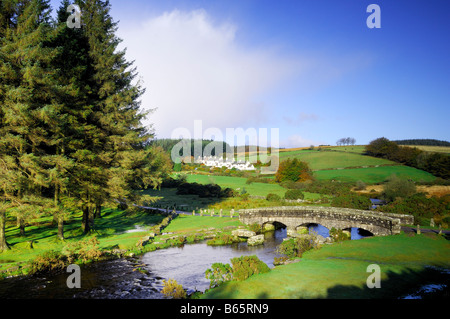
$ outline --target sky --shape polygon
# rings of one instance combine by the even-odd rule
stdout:
[[[428,138],[450,141],[449,125],[450,111],[450,0],[388,0],[297,0],[293,1],[281,0],[111,0],[111,16],[120,23],[117,35],[123,40],[121,47],[127,50],[127,59],[134,62],[146,92],[142,97],[142,109],[153,110],[144,123],[154,129],[156,138],[178,137],[180,131],[197,138],[200,131],[205,138],[224,139],[229,128],[278,130],[279,147],[303,147],[313,145],[335,145],[337,140],[343,137],[354,137],[357,144],[366,144],[380,136],[392,140],[403,139]],[[380,28],[368,28],[367,21],[374,11],[366,12],[369,4],[377,4],[380,9]],[[51,0],[55,9],[59,7],[59,1]],[[258,137],[257,144],[263,139],[262,132]]]

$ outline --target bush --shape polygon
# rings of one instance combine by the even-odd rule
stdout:
[[[252,255],[253,256],[244,256],[238,257],[231,259],[232,266],[233,270],[233,280],[242,281],[250,277],[255,274],[266,273],[270,271],[270,268],[256,256]]]
[[[231,259],[232,267],[230,264],[216,263],[212,264],[211,268],[206,270],[205,277],[210,280],[210,288],[216,287],[225,282],[233,280],[241,281],[246,279],[255,274],[266,273],[270,271],[270,268],[263,262],[259,260],[257,256],[253,255],[254,256],[244,256],[233,258]]]
[[[288,240],[283,241],[277,248],[277,253],[286,255],[289,259],[300,257],[302,257],[303,253],[312,249],[316,248],[316,245],[313,236],[306,236],[299,238],[292,238]]]
[[[352,239],[348,235],[344,233],[344,231],[340,229],[336,229],[333,227],[329,232],[331,238],[336,242],[340,242]]]
[[[187,295],[186,296],[186,292],[183,288],[182,285],[178,284],[175,279],[169,279],[168,281],[164,280],[163,281],[163,288],[161,292],[162,293],[167,297],[169,298],[178,299],[185,299]]]
[[[388,213],[405,214],[414,215],[415,223],[424,226],[428,226],[431,218],[435,218],[436,225],[441,225],[448,224],[450,212],[450,197],[449,195],[441,197],[433,197],[429,198],[423,193],[417,193],[406,198],[400,198],[382,207],[382,211]]]
[[[211,268],[206,270],[205,275],[206,278],[210,280],[210,288],[218,287],[220,285],[224,282],[229,281],[231,281],[233,277],[232,273],[232,269],[230,265],[229,264],[217,263],[213,263]]]
[[[367,196],[355,194],[354,193],[352,194],[344,195],[337,197],[333,198],[331,202],[331,206],[334,207],[350,208],[357,209],[366,210],[370,209],[371,205],[371,201],[370,200]]]
[[[261,225],[258,224],[258,223],[254,223],[249,225],[249,230],[250,230],[256,233],[257,234],[261,233]]]
[[[359,180],[356,183],[356,185],[355,189],[358,190],[365,190],[366,186],[366,185],[363,181]]]
[[[382,196],[387,202],[391,202],[398,198],[405,198],[412,195],[416,193],[416,185],[411,181],[399,178],[395,176],[390,177],[388,181],[384,186]]]
[[[302,199],[300,200],[304,199],[304,195],[300,189],[289,189],[285,194],[284,198],[288,200],[293,200]]]
[[[295,159],[288,159],[280,163],[277,171],[275,175],[275,180],[279,183],[286,181],[300,182],[303,181],[312,180],[312,174],[307,163],[294,158]]]
[[[274,201],[276,202],[281,200],[281,197],[279,195],[271,193],[269,193],[268,195],[267,193],[266,200],[269,201]]]
[[[67,258],[61,253],[57,251],[52,250],[39,255],[32,261],[31,265],[30,274],[44,273],[49,272],[60,271],[64,269],[67,263]]]
[[[77,260],[84,262],[93,261],[91,260],[96,260],[101,257],[102,253],[100,249],[98,248],[99,242],[96,237],[91,237],[93,238],[88,238],[84,240],[75,242],[69,243],[63,248],[63,252],[66,256],[69,263],[71,263]]]
[[[220,236],[216,237],[215,238],[208,241],[207,240],[207,245],[213,246],[228,245],[229,245],[235,242],[234,237],[229,234],[221,234]]]

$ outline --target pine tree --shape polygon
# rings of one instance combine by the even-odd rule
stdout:
[[[26,220],[34,217],[43,211],[37,207],[46,207],[46,201],[42,194],[42,190],[48,186],[48,174],[42,158],[45,154],[45,150],[51,143],[47,129],[48,124],[47,120],[53,111],[54,98],[57,94],[58,86],[55,82],[52,61],[56,54],[56,50],[46,45],[53,35],[50,18],[50,8],[48,0],[19,0],[4,3],[8,5],[2,8],[2,12],[9,10],[7,14],[1,14],[8,19],[1,22],[3,35],[0,49],[1,107],[2,122],[0,126],[0,158],[3,163],[1,170],[5,174],[2,183],[4,187],[2,191],[3,207],[9,207],[11,213],[17,217],[21,233],[24,234]]]

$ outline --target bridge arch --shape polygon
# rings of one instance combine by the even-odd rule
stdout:
[[[246,224],[258,223],[261,225],[278,222],[286,225],[288,231],[295,231],[298,226],[310,224],[319,224],[329,229],[335,228],[339,229],[360,228],[370,232],[376,236],[382,236],[395,234],[400,232],[400,224],[413,224],[414,220],[412,216],[408,215],[386,214],[379,212],[339,208],[330,207],[302,206],[287,206],[285,207],[271,207],[242,210],[239,211],[239,217],[241,221]]]

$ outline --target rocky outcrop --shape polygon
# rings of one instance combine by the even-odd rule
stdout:
[[[245,229],[235,229],[237,230],[233,230],[231,234],[232,234],[232,236],[242,237],[249,238],[257,235],[256,234],[254,231],[252,231]]]
[[[253,246],[260,245],[264,243],[264,235],[262,234],[260,235],[258,235],[250,237],[247,242],[248,246]]]

